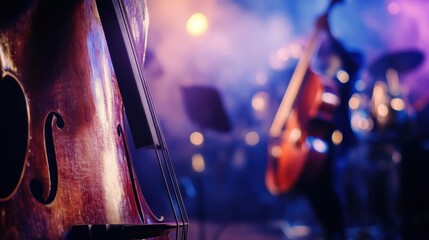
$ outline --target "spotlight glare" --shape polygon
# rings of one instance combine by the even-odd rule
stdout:
[[[200,13],[194,13],[188,20],[186,24],[186,28],[189,34],[196,36],[202,35],[207,30],[208,26],[208,22],[207,18],[204,14]]]

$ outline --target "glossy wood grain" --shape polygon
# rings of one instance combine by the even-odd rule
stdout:
[[[142,194],[131,180],[133,172],[128,161],[125,136],[122,130],[124,125],[122,103],[96,6],[93,0],[77,1],[32,1],[22,4],[22,9],[1,22],[0,37],[0,46],[1,82],[12,76],[20,86],[24,95],[26,105],[22,111],[27,112],[28,131],[22,170],[15,189],[0,199],[0,239],[65,239],[72,225],[93,224],[133,224],[158,222],[146,205]],[[2,157],[0,164],[2,169],[11,160]],[[0,9],[0,15],[10,9]],[[8,118],[8,113],[4,112],[2,118]],[[7,136],[2,135],[3,140],[7,142]],[[14,102],[4,102],[1,104],[14,104]],[[137,201],[136,196],[140,196],[141,201]]]

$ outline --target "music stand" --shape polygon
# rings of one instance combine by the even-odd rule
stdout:
[[[228,118],[220,95],[216,88],[207,86],[183,86],[181,88],[185,106],[185,110],[190,120],[199,127],[201,131],[209,129],[222,132],[226,132],[230,131],[232,127]],[[197,174],[196,178],[198,191],[198,198],[197,202],[198,206],[198,213],[200,222],[199,233],[199,239],[204,240],[206,236],[205,229],[204,193],[203,180],[203,174]]]
[[[221,97],[217,89],[213,87],[205,86],[182,86],[182,91],[185,107],[186,112],[190,120],[195,124],[202,130],[210,129],[223,132],[227,132],[231,130],[231,125],[226,113]]]

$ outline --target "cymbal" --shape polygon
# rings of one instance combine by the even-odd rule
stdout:
[[[421,64],[424,60],[424,56],[422,52],[418,50],[406,50],[384,55],[377,59],[371,64],[369,68],[369,72],[376,77],[385,75],[387,70],[393,68],[399,73],[403,73],[411,70],[415,68]]]

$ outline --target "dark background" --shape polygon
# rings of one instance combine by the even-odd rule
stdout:
[[[267,162],[267,133],[301,52],[312,31],[317,17],[325,11],[329,1],[311,0],[272,0],[262,1],[240,0],[178,0],[148,0],[150,23],[145,68],[150,88],[164,131],[191,221],[191,236],[196,237],[197,231],[208,239],[237,239],[237,233],[259,236],[254,239],[313,239],[320,235],[320,226],[304,196],[292,194],[273,196],[266,190],[264,181]],[[398,120],[408,128],[390,128],[394,140],[387,140],[377,127],[367,130],[355,129],[356,144],[348,149],[344,157],[335,161],[333,185],[340,198],[348,234],[353,240],[364,233],[372,237],[361,239],[405,238],[405,233],[410,231],[426,236],[424,226],[428,225],[427,154],[428,149],[427,96],[429,67],[425,56],[429,51],[429,17],[427,13],[429,2],[421,0],[384,0],[370,1],[348,0],[333,7],[329,20],[332,34],[347,50],[360,54],[360,65],[353,91],[370,98],[375,82],[384,78],[369,71],[377,59],[400,52],[419,52],[424,58],[407,71],[398,71],[401,95],[405,102],[404,117]],[[190,35],[186,29],[187,20],[198,11],[207,17],[208,29],[199,36]],[[194,120],[189,105],[193,102],[202,102],[197,114],[213,116],[224,127],[203,126]],[[211,101],[210,94],[195,88],[194,99],[183,88],[201,86],[217,92],[219,99]],[[349,109],[348,115],[371,116],[371,107],[367,106],[356,111]],[[205,166],[202,172],[195,171],[192,164],[196,156],[203,157]],[[200,145],[192,144],[189,136],[194,132],[202,133],[205,141]],[[142,177],[142,185],[156,186],[158,182],[147,183],[152,175],[147,174]],[[413,61],[412,56],[401,57],[401,65]],[[391,221],[391,228],[385,229],[386,221]],[[208,108],[213,111],[204,112],[204,100]],[[161,197],[149,201],[160,203]],[[143,161],[141,168],[149,167]],[[220,115],[223,107],[225,116]]]

